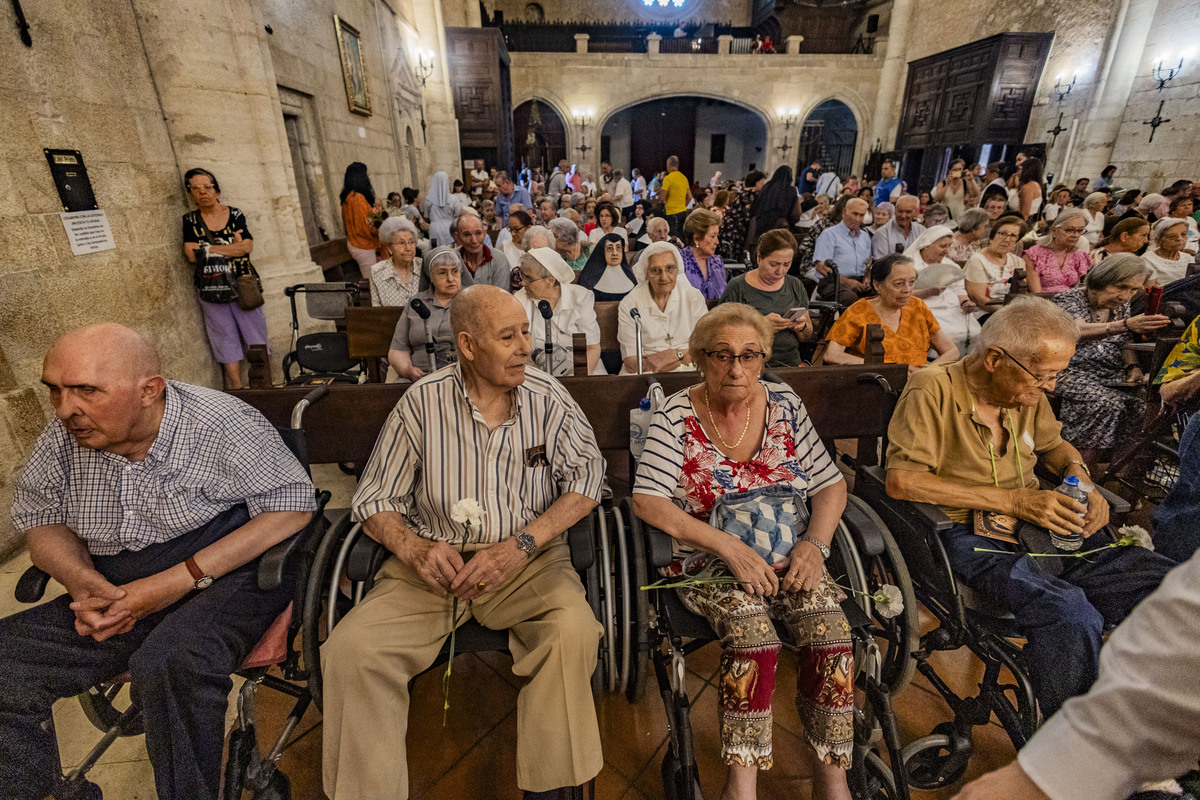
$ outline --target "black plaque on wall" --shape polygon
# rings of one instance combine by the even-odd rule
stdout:
[[[63,211],[70,212],[93,210],[98,208],[95,198],[80,151],[74,150],[43,149],[62,204]]]

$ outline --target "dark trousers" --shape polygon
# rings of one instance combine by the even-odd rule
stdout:
[[[1030,677],[1042,714],[1048,718],[1069,698],[1085,693],[1097,679],[1103,628],[1120,623],[1139,602],[1155,590],[1174,563],[1157,553],[1136,546],[1109,549],[1085,558],[1058,558],[1064,569],[1057,578],[1045,570],[1043,560],[1024,553],[1019,546],[976,535],[967,524],[958,524],[942,535],[952,569],[968,586],[1005,605],[1015,616],[1017,629],[1028,639],[1024,651],[1030,670]],[[1103,530],[1084,540],[1083,549],[1094,549],[1112,542]],[[975,552],[975,547],[1010,551],[1005,553]]]
[[[839,280],[836,293],[836,301],[846,309],[858,300],[870,294],[869,290],[857,291],[845,285]],[[833,272],[821,279],[817,285],[817,291],[821,299],[828,300],[834,299]],[[864,276],[849,276],[862,281]]]
[[[141,710],[159,799],[216,800],[219,790],[227,697],[232,687],[231,675],[292,597],[292,580],[269,592],[257,589],[257,559],[219,578],[211,586],[137,622],[130,632],[100,642],[76,632],[68,595],[0,620],[0,796],[22,800],[45,797],[61,773],[51,713],[53,701],[80,693],[127,670],[131,673],[131,694]],[[191,555],[244,524],[250,519],[243,505],[222,513],[200,529],[139,551],[92,558],[98,571],[117,586],[180,564]]]
[[[686,210],[675,214],[664,215],[669,224],[670,235],[677,237],[682,237],[683,231],[683,225],[688,213]]]

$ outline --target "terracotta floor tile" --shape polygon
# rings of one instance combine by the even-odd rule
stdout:
[[[433,782],[418,787],[415,777],[418,772],[432,774],[419,757],[410,752],[410,769],[414,775],[411,797],[415,800],[462,800],[466,798],[488,798],[492,800],[520,800],[522,794],[516,784],[515,746],[516,732],[516,714],[511,712],[492,731],[458,759],[448,771]],[[410,745],[414,739],[410,734]]]

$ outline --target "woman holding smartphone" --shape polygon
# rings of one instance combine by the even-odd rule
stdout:
[[[774,229],[762,234],[757,243],[757,267],[730,281],[720,299],[720,303],[742,303],[750,306],[766,317],[775,331],[772,353],[768,366],[775,367],[798,366],[801,362],[799,343],[812,337],[812,326],[807,309],[809,300],[806,290],[798,278],[788,274],[797,249],[796,239],[786,229]]]
[[[937,184],[932,194],[933,201],[947,206],[953,219],[958,221],[968,208],[974,208],[979,202],[979,187],[971,174],[965,168],[965,162],[960,158],[951,162],[949,172],[946,178]]]

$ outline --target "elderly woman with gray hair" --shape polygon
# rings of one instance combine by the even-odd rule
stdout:
[[[592,250],[592,245],[582,234],[578,226],[569,218],[559,217],[550,221],[547,226],[554,236],[555,241],[554,248],[577,275],[586,264]]]
[[[695,323],[708,312],[704,296],[685,278],[683,259],[678,249],[670,242],[655,242],[646,248],[635,269],[636,287],[621,300],[618,309],[618,336],[623,364],[620,374],[634,374],[637,370],[637,326],[632,312],[637,311],[642,324],[643,372],[663,372],[694,369],[688,343]]]
[[[950,248],[947,254],[948,259],[961,266],[965,266],[966,262],[987,243],[990,220],[986,212],[977,208],[972,208],[964,211],[962,215],[956,219],[957,227],[953,234]]]
[[[419,300],[428,314],[428,318],[407,304],[396,326],[388,354],[389,369],[388,382],[393,381],[396,376],[413,382],[456,359],[450,320],[450,305],[461,289],[463,262],[454,247],[443,247],[434,250],[425,257],[424,266],[429,286],[415,295],[413,300]],[[434,349],[431,355],[427,350],[427,344],[431,339]]]
[[[1064,438],[1083,451],[1112,448],[1121,435],[1137,430],[1144,412],[1144,402],[1129,389],[1143,380],[1135,355],[1124,348],[1132,333],[1149,333],[1167,326],[1170,318],[1162,315],[1130,315],[1130,301],[1143,287],[1152,270],[1145,260],[1131,253],[1118,253],[1107,258],[1089,272],[1085,285],[1058,294],[1053,301],[1075,318],[1080,334],[1079,342],[1067,368],[1057,382],[1056,392],[1063,400],[1060,416]]]
[[[529,320],[532,349],[529,359],[533,365],[556,376],[574,374],[573,336],[577,333],[585,334],[587,346],[587,374],[603,374],[604,370],[598,368],[600,357],[600,332],[594,309],[594,294],[585,287],[574,284],[574,272],[555,250],[547,246],[533,248],[521,256],[519,264],[524,286],[514,296],[524,307]],[[551,309],[550,330],[553,358],[553,369],[547,362],[546,343],[547,323],[540,311],[541,302],[546,302]]]
[[[371,302],[373,306],[405,306],[418,291],[421,277],[421,259],[416,254],[419,234],[415,225],[404,216],[393,216],[383,221],[377,233],[382,249],[390,256],[375,264],[370,271]]]
[[[1025,250],[1023,255],[1026,266],[1026,274],[1030,293],[1047,293],[1062,292],[1076,287],[1091,265],[1091,260],[1087,253],[1076,248],[1090,220],[1082,209],[1069,209],[1061,212],[1052,223],[1046,236],[1039,239],[1036,245]]]

